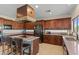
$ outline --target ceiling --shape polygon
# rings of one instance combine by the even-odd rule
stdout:
[[[49,19],[63,17],[68,17],[72,15],[72,13],[74,10],[76,6],[75,4],[37,4],[38,6],[38,8],[35,8],[36,5],[34,4],[31,6],[35,9],[36,13],[36,18],[39,19]],[[52,10],[51,14],[48,12],[46,11],[51,10]]]
[[[69,5],[65,4],[31,4],[31,5],[35,10],[36,15],[36,19],[48,19],[53,18],[62,17],[71,16],[71,15],[74,10],[76,6],[76,5],[71,4],[73,5],[71,5],[67,4]],[[23,5],[24,4],[0,4],[0,15],[7,16],[11,18],[16,18],[16,12],[17,8]],[[38,8],[37,8],[34,6],[38,5]],[[52,11],[50,15],[49,11]]]

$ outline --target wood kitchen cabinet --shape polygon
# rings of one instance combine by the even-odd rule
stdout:
[[[1,26],[4,22],[3,18],[0,18],[0,24]]]
[[[43,40],[44,44],[45,43],[57,45],[62,45],[62,40],[63,40],[62,36],[54,35],[44,35]]]
[[[39,39],[33,40],[33,41],[32,45],[33,43],[32,48],[32,53],[30,54],[35,55],[39,52]]]
[[[3,18],[0,18],[0,25],[11,25],[12,27],[12,29],[23,29],[23,23],[18,22],[11,20]]]
[[[45,21],[45,27],[43,28],[47,29],[50,29],[50,21]]]
[[[39,24],[41,24],[43,27],[43,29],[52,29],[56,30],[57,28],[57,30],[64,29],[71,29],[71,18],[63,18],[59,19],[55,19],[49,20],[44,20],[36,21],[35,23],[31,22],[27,22],[26,24],[26,28],[29,29],[34,29],[34,25]]]
[[[34,27],[35,23],[33,22],[27,22],[26,25],[26,29],[34,29]]]
[[[9,20],[5,20],[4,24],[7,25],[11,25],[12,27],[12,29],[23,29],[23,23],[21,23],[14,21]]]
[[[71,18],[59,18],[61,19],[56,19],[46,20],[44,23],[44,28],[47,29],[71,29]]]
[[[62,22],[63,25],[61,26],[64,28],[71,29],[71,20],[67,19],[65,21],[65,18]]]
[[[23,29],[23,23],[15,22],[13,22],[13,29]]]

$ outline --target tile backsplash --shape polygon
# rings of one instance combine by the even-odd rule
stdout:
[[[14,34],[18,34],[23,33],[23,30],[3,30],[3,35],[7,35]]]
[[[6,35],[15,34],[19,34],[23,33],[23,30],[3,30],[3,34]],[[42,32],[46,33],[50,32],[51,33],[68,33],[68,30],[45,30]],[[26,32],[31,32],[31,33],[35,31],[33,30],[26,30]]]
[[[55,33],[67,33],[67,30],[46,30],[43,32],[48,33],[46,32]]]

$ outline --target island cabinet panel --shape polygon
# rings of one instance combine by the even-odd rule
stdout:
[[[62,45],[62,40],[63,40],[62,36],[52,35],[44,35],[43,42],[45,43],[57,45]]]
[[[33,46],[32,53],[30,54],[35,55],[39,52],[39,39],[35,39],[37,40],[33,40],[33,44],[32,48]]]

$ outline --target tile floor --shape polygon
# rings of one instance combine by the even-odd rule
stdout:
[[[39,52],[37,55],[63,55],[63,48],[64,47],[55,45],[43,43],[41,45],[40,43]]]
[[[39,53],[36,55],[63,55],[63,47],[61,46],[54,45],[50,44],[42,43],[40,44],[39,45]],[[0,46],[0,56],[2,53],[2,46]],[[5,54],[7,51],[6,49]],[[6,47],[7,49],[7,46]]]

